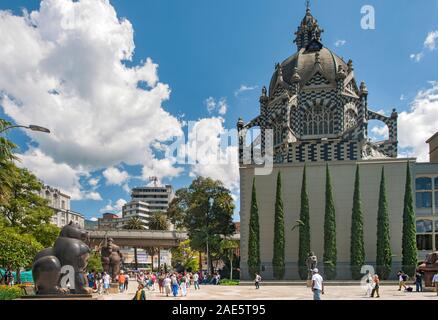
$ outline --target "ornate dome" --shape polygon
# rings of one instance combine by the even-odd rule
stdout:
[[[310,51],[303,48],[299,50],[296,54],[288,58],[280,64],[280,68],[277,67],[272,77],[270,85],[270,95],[275,88],[278,78],[279,69],[282,71],[283,81],[290,85],[294,84],[294,79],[299,79],[294,75],[296,70],[299,77],[301,86],[305,85],[311,78],[315,69],[315,64],[319,62],[324,76],[335,88],[336,84],[336,80],[341,67],[346,75],[351,67],[338,56],[330,50],[326,48],[321,48],[320,50]]]

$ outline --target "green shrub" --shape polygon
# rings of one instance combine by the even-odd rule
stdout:
[[[220,280],[219,284],[221,285],[228,286],[232,286],[239,285],[239,280],[221,279],[223,280]]]
[[[13,287],[3,285],[1,286],[0,287],[0,300],[13,300],[18,298],[22,296],[22,289],[18,286],[11,286]]]

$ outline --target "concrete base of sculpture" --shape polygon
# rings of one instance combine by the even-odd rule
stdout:
[[[424,273],[424,277],[425,287],[427,287],[434,288],[434,286],[432,284],[432,280],[434,276],[434,275],[438,273],[438,268],[434,269],[422,269],[423,275]]]
[[[118,294],[120,292],[119,287],[120,286],[116,283],[111,283],[110,286],[109,290],[107,291],[111,294]]]

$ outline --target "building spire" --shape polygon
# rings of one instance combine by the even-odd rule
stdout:
[[[313,40],[321,41],[321,35],[324,30],[319,26],[318,22],[311,13],[310,8],[310,0],[306,0],[306,13],[298,28],[297,32],[295,33],[296,37],[294,41],[297,45],[297,49],[299,50],[303,48],[305,49]]]

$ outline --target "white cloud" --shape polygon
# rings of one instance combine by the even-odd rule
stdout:
[[[399,146],[406,150],[401,150],[401,154],[418,158],[419,161],[428,161],[428,154],[429,152],[428,145],[424,142],[433,135],[438,129],[438,82],[430,82],[431,87],[420,91],[416,96],[415,100],[411,103],[411,107],[410,111],[400,112],[398,121],[399,127]]]
[[[96,178],[92,178],[88,180],[88,184],[93,187],[97,187],[100,181],[100,180],[97,176]]]
[[[129,176],[128,172],[119,170],[118,168],[114,167],[110,167],[103,171],[103,176],[105,177],[107,186],[108,185],[121,185],[126,182],[129,178]]]
[[[400,101],[404,101],[406,99],[404,94],[401,94],[400,99]]]
[[[158,141],[164,142],[182,134],[181,123],[162,108],[162,103],[170,98],[170,87],[158,81],[157,66],[149,58],[137,65],[127,66],[123,61],[131,61],[134,53],[134,33],[131,23],[125,19],[120,19],[108,0],[43,0],[39,10],[20,16],[0,10],[0,60],[8,63],[0,63],[0,104],[7,115],[19,124],[36,124],[49,128],[52,134],[26,132],[37,145],[40,152],[26,153],[26,163],[51,163],[71,171],[68,184],[63,175],[51,175],[50,179],[53,185],[68,185],[76,195],[80,195],[80,186],[77,180],[77,172],[90,172],[124,163],[128,165],[149,165],[147,161],[152,160],[157,162],[150,146]],[[166,170],[172,174],[176,171]]]
[[[337,40],[334,45],[337,47],[341,47],[345,45],[346,44],[346,40]]]
[[[127,201],[123,199],[118,199],[114,205],[113,205],[111,200],[109,200],[107,205],[100,210],[101,213],[114,213],[120,215],[122,211],[123,206],[127,203]]]
[[[225,115],[228,109],[227,99],[223,97],[218,100],[212,97],[208,97],[204,102],[207,108],[207,111],[210,113],[216,112],[221,115]]]
[[[424,56],[424,53],[421,52],[416,54],[411,54],[410,57],[410,59],[416,62],[420,62]]]
[[[256,89],[259,87],[257,86],[250,86],[242,84],[239,89],[235,91],[234,95],[237,97],[238,96],[242,93],[247,91],[251,91]]]
[[[387,139],[389,135],[389,131],[387,126],[385,125],[381,125],[383,126],[376,126],[372,127],[371,132],[377,140],[378,139],[383,139],[381,140]]]
[[[80,178],[88,174],[84,171],[79,169],[75,169],[64,163],[55,163],[53,159],[45,154],[39,149],[29,149],[25,154],[18,155],[21,160],[18,165],[29,169],[40,179],[46,184],[60,189],[65,193],[71,196],[73,200],[89,199],[94,200],[101,200],[100,194],[94,191],[88,191],[82,190],[80,183]]]
[[[425,40],[423,45],[425,50],[426,49],[430,51],[433,51],[437,49],[438,31],[438,30],[436,30],[428,33]],[[410,55],[411,60],[416,61],[414,62],[419,62],[424,58],[425,54],[424,49],[422,52]]]
[[[428,49],[432,51],[436,49],[437,48],[437,44],[436,43],[438,39],[438,30],[433,31],[429,32],[424,43],[424,46]]]
[[[89,221],[93,221],[94,222],[98,221],[98,219],[99,218],[93,217],[89,219]]]
[[[216,118],[209,118],[201,119],[193,125],[189,133],[189,140],[187,146],[187,153],[189,161],[191,165],[190,177],[194,177],[198,175],[211,178],[222,181],[226,187],[232,190],[237,190],[239,185],[238,151],[236,138],[237,132],[234,130],[226,131],[223,125],[224,121],[221,117]],[[225,139],[228,133],[234,141],[228,146],[228,139]]]

